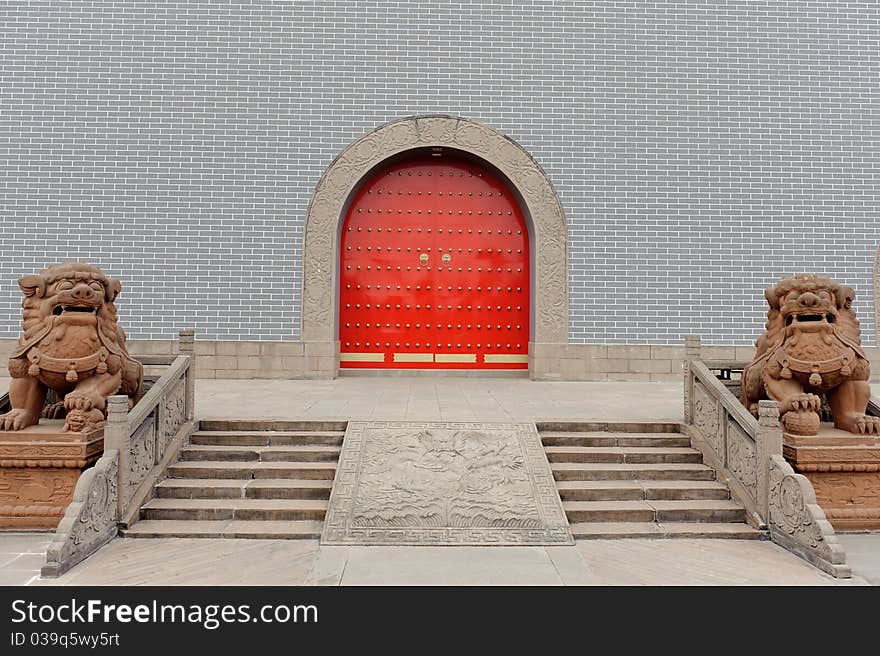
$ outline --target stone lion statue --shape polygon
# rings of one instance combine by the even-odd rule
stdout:
[[[798,274],[784,279],[764,292],[769,308],[765,332],[756,341],[757,352],[753,360],[744,370],[742,376],[743,404],[756,415],[759,400],[768,398],[779,402],[783,426],[787,432],[802,435],[816,435],[820,425],[821,396],[825,395],[836,427],[857,434],[880,434],[880,419],[865,415],[870,393],[869,379],[870,365],[861,347],[860,326],[852,307],[855,294],[851,288],[818,275]]]
[[[10,357],[8,367],[12,379],[9,389],[11,411],[0,416],[0,430],[20,430],[38,423],[41,415],[52,418],[66,417],[64,430],[79,431],[101,426],[105,418],[106,398],[117,393],[129,395],[132,405],[140,396],[143,378],[143,366],[127,354],[125,333],[118,323],[114,301],[122,288],[120,282],[105,275],[99,268],[83,263],[65,263],[52,266],[38,274],[21,277],[19,285],[25,297],[23,301],[23,334]],[[58,403],[44,407],[48,388],[54,390]]]

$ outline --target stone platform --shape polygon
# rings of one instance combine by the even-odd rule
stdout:
[[[785,433],[783,439],[783,453],[794,469],[808,478],[814,487],[817,500],[836,531],[880,530],[880,437],[854,434],[834,428],[831,424],[823,424],[816,436],[802,436]]]
[[[547,459],[534,424],[520,423],[427,422],[350,422],[345,437],[322,536],[322,544],[401,545],[549,545],[573,542]]]
[[[61,431],[65,421],[41,419],[39,424],[20,431],[0,431],[0,530],[20,530],[53,529],[57,526],[73,496],[74,489],[82,471],[93,464],[103,452],[103,429],[84,433]]]

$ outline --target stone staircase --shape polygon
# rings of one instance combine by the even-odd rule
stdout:
[[[700,452],[690,447],[689,439],[676,423],[650,422],[538,422],[537,426],[574,536],[578,539],[646,537],[661,538],[724,538],[755,539],[764,537],[764,533],[747,525],[745,508],[731,498],[727,486],[715,480],[715,471],[704,464]]]
[[[200,538],[249,538],[288,539],[320,537],[345,429],[347,422],[203,420],[181,451],[178,462],[169,467],[167,477],[156,485],[154,497],[141,507],[140,520],[121,532],[124,537],[137,538],[179,537]]]

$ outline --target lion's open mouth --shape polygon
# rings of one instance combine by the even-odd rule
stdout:
[[[56,305],[52,311],[53,315],[59,316],[65,313],[97,313],[99,307],[87,305]]]
[[[820,322],[833,323],[834,319],[833,315],[822,313],[817,314],[790,314],[786,319],[786,325],[791,325],[794,323],[811,323]]]

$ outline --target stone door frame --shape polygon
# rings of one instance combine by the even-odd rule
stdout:
[[[568,286],[567,227],[562,206],[550,180],[534,159],[515,141],[482,123],[454,116],[432,115],[403,118],[386,124],[355,140],[331,163],[319,181],[308,209],[304,239],[301,309],[301,336],[310,374],[321,377],[336,377],[339,366],[339,346],[336,334],[340,229],[349,200],[361,181],[385,160],[410,150],[438,147],[452,149],[481,159],[499,171],[518,195],[531,230],[533,306],[531,312],[533,327],[529,349],[529,369],[533,377],[542,354],[552,355],[567,342],[569,317]]]

